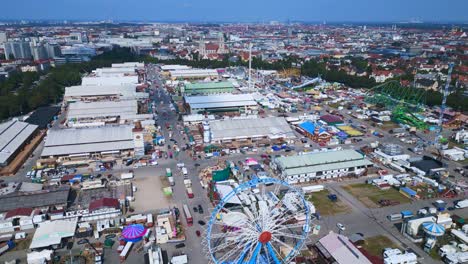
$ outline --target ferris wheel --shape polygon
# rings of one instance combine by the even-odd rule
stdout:
[[[252,180],[244,183],[231,190],[224,195],[213,211],[207,226],[205,241],[208,255],[211,261],[218,264],[245,263],[277,264],[290,262],[299,252],[304,244],[310,230],[311,208],[309,202],[305,200],[301,190],[291,186],[286,182],[272,178],[255,178]],[[225,187],[218,185],[217,188]]]

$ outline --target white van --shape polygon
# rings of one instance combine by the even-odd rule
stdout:
[[[397,221],[402,219],[403,218],[401,213],[397,213],[389,215],[387,217],[389,221]]]
[[[133,173],[129,172],[130,173],[122,173],[121,176],[121,180],[128,179],[133,179],[134,177]]]
[[[187,169],[184,167],[183,166],[182,171],[183,175],[187,175],[188,173]]]

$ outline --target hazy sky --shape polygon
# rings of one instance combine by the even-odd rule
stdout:
[[[180,21],[197,21],[201,22],[214,21],[240,21],[257,22],[274,20],[283,21],[289,20],[312,21],[377,21],[407,21],[413,18],[429,21],[468,21],[468,0],[449,0],[445,1],[437,0],[233,0],[229,1],[217,0],[13,0],[8,1],[1,1],[0,19],[47,19],[90,20],[107,20]]]

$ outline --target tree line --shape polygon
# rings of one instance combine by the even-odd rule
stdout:
[[[52,68],[47,72],[36,72],[14,73],[8,78],[0,83],[0,120],[28,113],[38,107],[59,103],[62,99],[65,87],[80,84],[82,76],[97,68],[104,67],[110,67],[112,63],[119,63],[131,61],[143,61],[147,63],[181,64],[199,68],[222,68],[234,66],[248,66],[248,62],[240,60],[234,61],[229,60],[227,55],[223,60],[188,60],[184,59],[160,60],[147,56],[137,56],[127,48],[114,48],[114,49],[94,57],[90,61],[77,64],[66,64]],[[339,82],[353,88],[372,88],[377,84],[373,78],[355,76],[349,75],[344,71],[326,68],[325,63],[312,60],[300,64],[298,58],[288,57],[271,63],[255,56],[252,60],[252,67],[256,69],[273,70],[279,71],[300,65],[301,75],[312,77],[320,76],[325,80],[331,82]],[[448,96],[447,105],[457,110],[468,111],[468,103],[460,90]],[[441,92],[427,90],[426,103],[430,106],[440,105],[442,98]],[[366,66],[364,62],[360,61],[356,65],[363,70]]]
[[[40,107],[59,103],[62,99],[65,88],[66,87],[80,84],[82,76],[97,68],[104,67],[109,67],[113,63],[119,63],[127,61],[134,61],[140,58],[136,56],[128,49],[124,48],[114,48],[113,50],[94,57],[91,61],[75,64],[67,64],[55,67],[46,72],[17,72],[13,74],[0,83],[0,120],[4,120],[16,116],[26,114]],[[43,76],[42,80],[38,79]]]

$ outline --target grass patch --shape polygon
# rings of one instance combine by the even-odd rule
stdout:
[[[15,247],[11,249],[12,251],[23,250],[29,249],[30,245],[32,241],[32,237],[27,236],[25,239],[15,241]]]
[[[393,188],[386,190],[381,190],[374,186],[369,184],[363,183],[357,184],[351,184],[343,187],[345,190],[355,197],[365,205],[370,208],[375,208],[380,207],[379,200],[384,199],[401,202],[399,204],[409,203],[410,199],[404,196],[397,190]]]
[[[439,254],[438,255],[438,250],[439,248],[437,247],[435,247],[431,249],[428,253],[429,256],[433,259],[438,261],[442,261],[442,260]]]
[[[310,195],[307,195],[307,199],[313,203],[316,209],[322,216],[333,215],[343,213],[351,212],[351,208],[342,201],[338,199],[336,202],[332,202],[327,196],[331,193],[327,190],[321,190],[323,191],[311,193]]]
[[[400,247],[396,244],[386,236],[382,235],[381,235],[376,236],[367,238],[362,246],[370,255],[374,256],[381,257],[384,248],[398,248]]]

